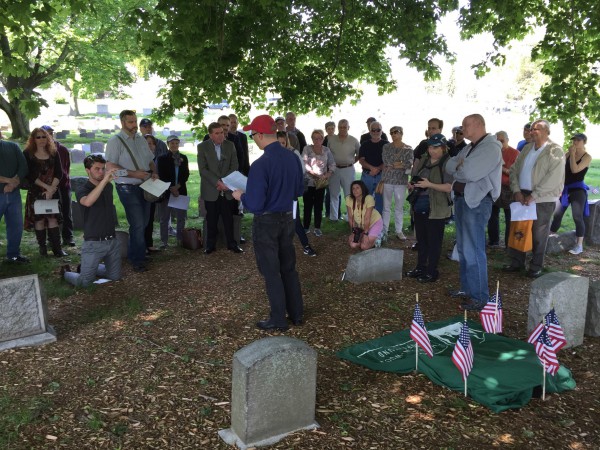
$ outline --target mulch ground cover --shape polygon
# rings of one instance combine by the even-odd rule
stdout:
[[[148,272],[139,275],[126,267],[124,280],[80,291],[66,299],[48,298],[49,322],[57,329],[58,342],[41,347],[0,352],[0,447],[15,449],[62,448],[153,449],[228,449],[216,432],[230,426],[231,368],[233,354],[245,345],[268,335],[255,327],[256,321],[268,317],[268,305],[249,241],[242,256],[220,249],[211,255],[172,248],[154,257]],[[338,359],[334,354],[341,348],[409,327],[417,292],[426,321],[440,320],[458,314],[458,302],[447,295],[448,288],[458,287],[458,265],[442,256],[440,281],[424,285],[410,278],[396,282],[355,285],[340,280],[351,251],[341,231],[310,239],[319,256],[309,259],[297,245],[297,257],[305,304],[305,325],[291,328],[287,335],[306,341],[318,354],[316,430],[295,433],[271,448],[287,449],[520,448],[600,448],[600,403],[599,399],[600,339],[586,337],[582,346],[560,351],[558,360],[571,370],[578,385],[575,390],[531,401],[526,407],[497,414],[454,391],[433,384],[423,374],[403,375],[373,371]],[[504,250],[489,250],[490,287],[498,280],[503,294],[505,335],[519,339],[527,339],[527,310],[531,279],[499,271],[505,260]],[[583,255],[548,256],[547,269],[573,272],[597,281],[600,273],[600,251],[588,248]],[[409,249],[413,241],[393,241],[387,246],[405,249],[405,269],[414,268],[417,254]]]

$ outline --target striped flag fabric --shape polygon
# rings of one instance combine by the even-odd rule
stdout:
[[[429,337],[427,332],[422,314],[418,302],[415,307],[413,318],[410,330],[410,338],[415,341],[418,346],[422,348],[425,353],[431,358],[433,356],[433,352]]]
[[[555,375],[559,367],[559,363],[557,357],[547,333],[547,329],[545,326],[539,335],[535,344],[535,349],[539,359],[545,366],[546,372],[552,375]]]
[[[484,330],[488,333],[501,333],[503,329],[502,325],[503,321],[503,312],[501,296],[498,292],[497,299],[495,294],[491,297],[480,313],[480,319]]]
[[[529,337],[527,342],[531,344],[535,345],[541,333],[544,329],[544,323],[540,322],[535,329],[534,329]]]
[[[557,352],[565,346],[567,342],[563,331],[561,326],[559,322],[554,307],[546,316],[547,334],[550,339],[554,352]]]
[[[452,356],[452,361],[461,373],[463,380],[466,380],[473,366],[473,348],[470,341],[469,329],[466,319],[462,325],[459,337],[455,346]]]

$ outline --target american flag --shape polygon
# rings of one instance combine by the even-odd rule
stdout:
[[[551,342],[554,352],[556,352],[565,346],[567,342],[554,309],[554,307],[544,318],[544,322],[539,324],[533,331],[528,339],[528,342],[535,345],[541,332],[545,328],[544,324],[548,327],[547,332]]]
[[[469,328],[466,319],[462,325],[459,337],[454,349],[452,356],[452,361],[462,374],[463,380],[466,380],[473,366],[473,349],[470,341]]]
[[[566,345],[567,342],[561,326],[559,322],[554,307],[546,316],[545,320],[548,327],[547,333],[552,345],[554,352],[557,352]]]
[[[496,295],[492,296],[480,313],[480,319],[484,330],[488,333],[501,333],[503,329],[502,325],[503,319],[503,312],[501,296],[499,293],[496,301]]]
[[[552,344],[549,338],[547,333],[547,329],[544,327],[539,335],[535,344],[535,349],[539,359],[545,366],[546,372],[552,375],[555,375],[559,367],[559,363],[555,352],[552,347]]]
[[[418,302],[415,307],[413,319],[410,330],[410,336],[416,343],[420,347],[421,347],[430,358],[433,356],[433,352],[428,334],[425,326],[423,317]]]

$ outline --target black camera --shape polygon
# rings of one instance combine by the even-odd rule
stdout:
[[[363,234],[363,229],[359,227],[354,227],[352,228],[353,238],[353,243],[359,243],[362,232]]]

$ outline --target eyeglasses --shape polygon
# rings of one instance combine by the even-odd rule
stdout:
[[[377,129],[372,129],[369,131],[374,132],[381,132],[381,129],[379,128]]]
[[[255,134],[256,135],[261,133],[256,132],[254,133],[252,133],[250,134],[251,138],[254,138]]]

